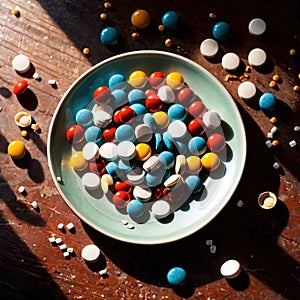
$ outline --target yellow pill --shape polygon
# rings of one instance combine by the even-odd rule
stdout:
[[[154,120],[156,123],[157,127],[163,129],[167,127],[170,121],[170,120],[167,113],[163,111],[160,111],[153,113],[152,116]]]
[[[145,73],[142,71],[138,70],[133,72],[132,72],[129,77],[129,81],[130,85],[134,87],[135,88],[142,88],[146,85],[147,81],[147,77]]]
[[[190,173],[195,174],[199,173],[201,171],[202,167],[201,159],[197,156],[188,156],[186,160],[187,171]]]
[[[170,72],[166,77],[166,84],[173,89],[178,90],[176,89],[181,89],[184,84],[184,79],[181,73],[177,72]]]
[[[152,152],[151,148],[148,144],[144,143],[140,143],[136,145],[136,154],[135,159],[139,160],[140,161],[145,161],[151,156]]]
[[[208,153],[206,153],[201,159],[202,164],[205,169],[209,171],[212,171],[217,169],[220,163],[220,160],[217,154],[210,152]]]
[[[26,151],[25,144],[21,141],[17,140],[13,140],[8,146],[7,151],[10,156],[14,159],[20,159],[24,157],[26,153]]]
[[[142,29],[148,26],[150,22],[150,16],[148,12],[142,9],[137,9],[139,10],[134,11],[131,17],[131,21],[132,25],[139,29]]]
[[[70,159],[70,164],[73,169],[78,170],[82,170],[86,168],[88,163],[85,159],[84,160],[83,153],[80,151],[73,153]]]

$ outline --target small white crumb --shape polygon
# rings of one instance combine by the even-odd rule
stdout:
[[[212,245],[213,244],[213,240],[206,240],[206,245]]]
[[[278,128],[275,126],[273,126],[270,131],[270,132],[274,134],[276,131],[277,133]]]
[[[56,242],[56,238],[52,236],[53,237],[48,238],[49,242],[52,244]]]
[[[63,223],[59,223],[57,227],[60,231],[61,230],[64,228],[64,224]]]
[[[63,251],[67,249],[67,248],[66,244],[61,244],[60,246],[59,244],[59,249]]]
[[[66,225],[66,226],[68,230],[70,230],[74,228],[75,227],[73,223],[71,222]]]
[[[127,227],[130,229],[134,229],[135,227],[133,224],[129,223],[128,222]]]
[[[294,131],[299,132],[300,132],[300,126],[295,126],[294,129]]]
[[[25,187],[23,186],[19,186],[18,191],[18,192],[22,194],[23,193],[25,192]]]
[[[280,164],[277,162],[276,161],[273,165],[273,168],[277,170],[278,169],[280,168]]]
[[[37,201],[33,201],[31,204],[31,206],[35,209],[39,208],[38,207],[38,205]]]
[[[36,72],[31,76],[36,80],[40,80],[40,78],[41,78],[37,72]]]
[[[244,204],[245,203],[241,200],[240,199],[237,203],[237,205],[240,209]]]
[[[216,246],[215,245],[211,245],[210,248],[210,253],[216,253]]]
[[[55,83],[57,82],[53,79],[49,79],[48,82],[48,84],[53,85],[57,84]]]
[[[55,240],[56,244],[58,244],[62,243],[62,239],[60,238],[56,238]]]
[[[293,140],[289,142],[290,147],[295,147],[297,144],[295,140]]]
[[[107,275],[107,271],[108,270],[104,269],[99,271],[99,275],[103,276]]]
[[[63,256],[66,258],[68,258],[70,255],[70,253],[68,252],[63,252]]]
[[[272,132],[268,132],[267,135],[268,138],[271,139],[273,138],[273,133]]]
[[[67,252],[69,253],[73,253],[74,251],[74,249],[72,248],[67,248]]]
[[[57,178],[56,176],[56,178],[58,182],[62,182],[62,178],[58,176]]]
[[[272,142],[269,140],[268,139],[265,143],[268,148],[271,148],[272,146]]]
[[[122,224],[125,225],[129,224],[128,223],[128,221],[124,219],[123,221],[122,219]]]

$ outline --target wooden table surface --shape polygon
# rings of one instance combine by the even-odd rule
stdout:
[[[112,8],[104,8],[104,1],[48,0],[2,0],[0,19],[0,161],[0,299],[212,299],[299,299],[300,289],[300,154],[299,150],[300,133],[294,131],[294,126],[300,125],[299,94],[292,88],[300,83],[298,76],[300,72],[300,4],[299,0],[283,1],[278,0],[268,1],[163,1],[111,0]],[[200,64],[216,76],[232,95],[237,105],[245,125],[248,148],[246,166],[240,183],[232,198],[219,215],[208,225],[191,236],[169,244],[149,246],[129,244],[106,237],[82,222],[65,203],[55,187],[48,168],[46,150],[48,129],[54,111],[62,96],[74,80],[91,66],[116,54],[138,49],[153,49],[169,51],[185,56]],[[267,134],[272,126],[268,116],[257,108],[257,99],[247,104],[237,96],[238,80],[225,81],[226,72],[220,64],[222,53],[236,52],[247,66],[247,53],[254,47],[261,47],[268,53],[269,64],[261,70],[252,69],[248,76],[260,91],[274,93],[279,103],[278,108],[274,113],[278,120],[280,146],[268,149],[265,144]],[[212,26],[219,20],[228,21],[234,34],[228,42],[220,44],[221,50],[217,58],[209,61],[202,57],[199,51],[200,42],[211,35]],[[31,155],[31,161],[26,168],[17,167],[7,153],[7,145],[14,139],[22,139]],[[41,127],[41,133],[31,133],[28,139],[22,138],[19,129],[14,122],[14,114],[21,110],[28,111]],[[140,40],[132,40],[131,33],[135,31],[130,22],[131,13],[138,8],[146,9],[152,17],[149,27],[140,31]],[[167,284],[166,274],[170,265],[181,265],[187,270],[189,280],[181,289],[173,289]],[[220,265],[229,258],[236,258],[241,264],[244,271],[237,281],[229,281],[220,276]],[[177,11],[181,21],[181,27],[175,32],[159,32],[157,28],[160,23],[162,14],[169,10]],[[95,243],[103,250],[100,262],[89,267],[80,256],[81,248],[90,243]],[[116,46],[108,47],[100,43],[99,33],[105,26],[115,26],[121,34]],[[12,69],[11,63],[14,56],[23,53],[32,61],[32,69],[22,77]],[[269,211],[262,210],[257,204],[257,197],[261,191],[273,191],[279,200],[275,208]],[[59,249],[50,245],[48,238],[53,234],[60,236],[67,245],[74,248],[76,254],[66,261]],[[266,20],[267,32],[258,39],[250,35],[247,28],[249,21],[257,16]],[[31,92],[21,100],[12,93],[13,85],[23,77],[27,78]],[[67,223],[74,222],[76,233],[62,233],[56,228],[60,222]],[[280,74],[281,80],[275,89],[268,87],[274,73]],[[217,248],[215,253],[211,253],[205,244],[207,239],[212,239]],[[175,44],[168,49],[164,44],[165,38],[171,38]],[[97,271],[107,268],[108,277],[101,277]],[[32,78],[33,68],[41,77],[41,82]],[[22,184],[28,193],[24,196],[17,191]],[[55,79],[57,83],[56,89],[47,83],[49,79]],[[19,5],[20,14],[17,18],[11,11]],[[84,47],[90,48],[91,54],[86,56],[81,52]],[[34,210],[30,204],[34,200],[38,202],[39,210]],[[100,13],[107,13],[107,21],[102,21],[99,17]],[[282,168],[275,170],[272,166],[277,160]],[[289,147],[290,140],[298,142],[296,147]],[[292,48],[299,52],[295,55],[289,55]],[[217,19],[209,18],[209,13],[215,13]],[[244,205],[240,208],[236,205],[240,199]]]

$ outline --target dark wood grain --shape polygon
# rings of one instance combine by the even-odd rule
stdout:
[[[293,131],[294,126],[300,124],[299,94],[293,91],[293,86],[300,83],[298,76],[300,72],[300,4],[298,0],[250,1],[163,1],[111,0],[112,8],[104,8],[104,1],[48,0],[17,1],[5,0],[1,2],[0,27],[0,161],[0,299],[219,299],[298,299],[300,291],[300,182],[299,132]],[[245,171],[237,190],[228,204],[216,218],[202,230],[184,239],[170,244],[147,246],[129,244],[114,240],[97,232],[81,221],[64,202],[55,187],[48,170],[46,145],[49,125],[56,106],[62,96],[74,80],[91,66],[113,55],[138,49],[156,49],[177,53],[187,57],[203,66],[219,79],[232,95],[240,111],[246,130],[248,147]],[[272,126],[267,115],[263,114],[256,106],[242,101],[237,94],[238,81],[225,82],[225,73],[220,64],[221,54],[213,60],[208,61],[200,55],[199,45],[202,40],[210,36],[212,27],[219,19],[230,23],[233,33],[232,39],[221,45],[221,53],[236,52],[247,66],[248,51],[257,46],[265,49],[269,57],[268,67],[258,71],[253,69],[249,74],[250,78],[261,92],[273,91],[280,102],[278,111],[274,112],[278,119],[280,148],[267,149],[265,145],[266,135]],[[21,110],[29,111],[41,128],[41,133],[31,133],[29,139],[24,141],[31,156],[30,164],[23,168],[16,166],[7,153],[7,146],[10,141],[22,138],[14,120],[15,113]],[[12,69],[11,62],[14,56],[21,53],[28,55],[32,62],[32,70],[23,76],[28,77],[30,92],[24,97],[17,98],[12,92],[13,86],[22,77]],[[235,258],[240,261],[244,270],[244,276],[237,282],[224,280],[219,272],[220,265],[228,258]],[[146,9],[151,15],[151,22],[148,28],[140,31],[140,39],[136,41],[130,37],[134,29],[130,23],[131,13],[138,8]],[[169,287],[166,281],[166,273],[172,265],[181,265],[188,271],[189,281],[182,289],[176,290]],[[176,32],[161,32],[157,30],[162,14],[168,10],[175,10],[180,14],[181,26]],[[99,263],[95,266],[86,265],[80,255],[81,249],[91,241],[99,246],[103,252]],[[266,189],[278,194],[279,204],[269,212],[262,211],[257,204],[257,195]],[[117,46],[108,47],[100,43],[99,36],[101,29],[109,25],[116,27],[121,34]],[[262,17],[267,22],[267,32],[261,39],[250,36],[247,28],[249,21],[256,17]],[[75,249],[75,255],[68,260],[64,259],[60,250],[50,245],[48,239],[52,234],[60,236],[67,245]],[[76,233],[62,233],[56,228],[59,222],[75,224]],[[272,89],[267,85],[276,72],[283,78],[276,89]],[[218,249],[215,254],[210,253],[204,242],[212,238]],[[167,37],[175,41],[172,47],[166,49],[164,42]],[[107,267],[108,278],[103,278],[96,272]],[[28,195],[21,195],[17,190],[20,185],[25,186]],[[30,78],[35,70],[41,77],[41,82]],[[281,170],[273,170],[272,165],[276,160],[281,164]],[[20,10],[18,18],[12,14],[12,9],[18,5]],[[55,79],[58,85],[55,89],[47,83],[49,79]],[[89,47],[92,53],[86,57],[82,52],[83,47]],[[30,205],[35,199],[39,205],[39,211],[34,210]],[[107,13],[107,21],[101,21],[98,15],[103,12]],[[288,53],[293,47],[299,52],[294,57]],[[299,144],[292,149],[288,143],[293,139]],[[217,19],[208,18],[210,12],[216,13]],[[237,207],[238,199],[244,202],[242,209]]]

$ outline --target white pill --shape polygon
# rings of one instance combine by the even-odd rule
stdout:
[[[135,129],[135,133],[136,139],[140,142],[144,142],[144,143],[148,142],[152,139],[153,133],[152,128],[146,124],[138,124]]]
[[[100,276],[104,276],[107,275],[107,270],[105,269],[101,270],[100,269],[99,274]]]
[[[130,223],[128,223],[127,226],[128,229],[134,229],[135,228],[134,224]]]
[[[107,126],[112,120],[113,116],[113,109],[108,105],[95,105],[92,111],[93,112],[94,122],[95,125],[103,128]]]
[[[85,144],[82,150],[83,157],[87,160],[96,160],[99,156],[99,148],[97,144],[93,142],[89,142]]]
[[[226,278],[231,279],[235,278],[239,275],[241,271],[241,267],[239,262],[237,260],[231,259],[223,263],[220,269],[221,274]]]
[[[184,155],[178,155],[176,156],[175,165],[175,173],[177,174],[184,173],[186,165],[186,159]]]
[[[214,40],[209,38],[202,41],[202,43],[200,45],[200,53],[204,56],[209,58],[213,58],[217,53],[219,49],[218,43]]]
[[[111,161],[116,159],[118,155],[117,150],[117,145],[112,142],[107,142],[100,146],[99,152],[102,158],[106,160]]]
[[[298,143],[294,140],[293,140],[289,142],[290,147],[295,147],[297,144]]]
[[[31,204],[34,209],[37,209],[38,208],[38,204],[37,201],[33,201]]]
[[[161,167],[161,163],[160,159],[156,156],[151,156],[145,163],[144,161],[143,168],[145,171],[150,173],[151,172],[155,170],[156,170]]]
[[[187,131],[187,127],[186,127],[185,123],[179,120],[174,120],[176,121],[172,121],[169,125],[167,131],[174,139],[178,139],[182,138],[186,135]]]
[[[278,128],[275,126],[273,126],[270,131],[272,133],[273,133],[277,132]]]
[[[97,246],[93,244],[89,244],[82,249],[81,254],[82,258],[86,261],[90,263],[96,262],[99,258],[100,254],[100,250]]]
[[[237,203],[237,205],[240,209],[244,204],[245,203],[241,200],[240,199]]]
[[[215,245],[211,245],[210,248],[210,253],[216,253],[216,246]]]
[[[230,52],[231,53],[227,53],[222,57],[222,61],[221,63],[223,68],[228,71],[235,71],[238,67],[240,63],[240,59],[238,55],[234,53]]]
[[[72,248],[67,248],[67,252],[69,253],[73,253],[74,251],[74,249]]]
[[[12,61],[12,66],[14,70],[20,73],[24,73],[27,72],[30,68],[30,61],[28,57],[25,55],[21,54],[16,56],[15,56]]]
[[[211,129],[215,129],[220,126],[221,122],[221,118],[219,114],[215,111],[214,110],[210,110],[206,112],[205,112],[203,116],[203,121],[205,126]]]
[[[295,126],[294,129],[295,132],[300,132],[300,126]]]
[[[273,133],[272,132],[268,132],[267,134],[267,138],[272,139],[273,137]]]
[[[66,251],[67,252],[63,252],[63,256],[66,258],[68,258],[70,255],[70,253]]]
[[[49,238],[48,239],[51,244],[52,244],[56,242],[56,238],[55,237],[51,237]]]
[[[71,230],[76,226],[71,222],[66,225],[66,226],[68,230]]]
[[[161,87],[160,87],[157,93],[157,94],[161,100],[162,101],[166,103],[173,103],[175,100],[175,95],[173,90],[169,86],[165,85]]]
[[[135,186],[133,190],[133,194],[134,198],[135,198],[143,202],[146,202],[151,199],[152,195],[152,192],[150,188],[145,186],[146,187],[139,186]]]
[[[206,245],[212,246],[211,245],[213,244],[213,240],[209,239],[211,240],[206,240]]]
[[[273,165],[273,168],[277,170],[280,168],[280,164],[277,162],[276,161]]]
[[[145,172],[142,168],[138,167],[137,167],[127,173],[127,178],[130,182],[131,184],[136,185],[142,183],[142,180],[143,182],[145,176]]]
[[[267,147],[267,148],[271,148],[272,146],[272,142],[269,140],[268,139],[265,143]]]
[[[58,244],[62,243],[62,239],[60,238],[56,238],[55,240],[56,244]]]
[[[93,190],[97,189],[100,185],[100,178],[97,174],[90,172],[86,173],[82,176],[82,185],[88,190]]]
[[[59,249],[62,250],[62,251],[67,249],[67,246],[64,244],[60,245],[59,244]]]
[[[249,32],[251,35],[256,36],[261,36],[266,30],[266,25],[265,21],[260,18],[256,18],[251,20],[248,26]]]
[[[134,144],[130,141],[121,141],[117,146],[117,153],[120,158],[125,160],[129,160],[133,159],[136,153],[136,149]]]
[[[123,225],[127,225],[128,223],[128,221],[124,219],[123,218],[122,223]]]
[[[19,186],[18,191],[18,192],[22,194],[23,193],[25,192],[25,187],[23,186]]]
[[[171,190],[180,185],[184,182],[183,177],[179,174],[174,174],[172,175],[168,178],[165,180],[164,185],[168,190]]]
[[[260,67],[266,62],[267,56],[265,51],[259,48],[254,48],[256,49],[251,50],[248,55],[248,61],[251,66],[256,67]]]
[[[51,85],[56,85],[56,80],[52,79],[50,79],[49,81],[48,79],[48,84]]]
[[[245,100],[251,100],[256,94],[256,87],[253,83],[249,81],[245,81],[240,84],[238,88],[238,93],[239,97]]]
[[[57,227],[60,231],[61,230],[64,228],[64,224],[63,223],[59,223]]]
[[[57,182],[62,182],[62,178],[58,176],[56,178]]]
[[[38,73],[35,72],[32,76],[35,80],[40,80],[41,78]]]
[[[108,174],[104,174],[103,176],[102,174],[101,181],[101,186],[103,193],[105,193],[106,194],[109,190],[109,186],[111,186],[114,182],[112,176]]]
[[[154,216],[158,219],[164,218],[168,216],[170,213],[171,209],[170,205],[167,201],[163,200],[158,200],[153,203],[151,210]]]

